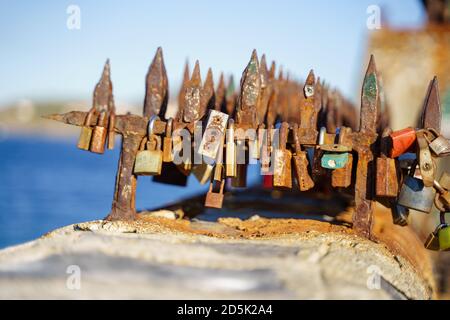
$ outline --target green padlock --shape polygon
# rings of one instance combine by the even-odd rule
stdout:
[[[327,153],[329,154],[324,154],[321,159],[321,165],[323,168],[335,170],[335,169],[339,169],[344,168],[347,163],[349,158],[349,154],[347,153]]]
[[[447,225],[439,230],[438,234],[439,242],[439,249],[442,251],[449,251],[450,249],[450,226]]]

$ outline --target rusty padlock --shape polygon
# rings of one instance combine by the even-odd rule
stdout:
[[[273,186],[276,187],[292,188],[292,180],[291,163],[292,155],[291,151],[286,148],[289,131],[289,125],[287,122],[283,122],[280,129],[279,138],[279,147],[275,150],[274,159],[274,167]]]
[[[108,121],[107,112],[105,111],[101,111],[98,120],[97,124],[94,129],[92,135],[91,143],[90,147],[90,151],[94,153],[103,154],[105,149],[105,147],[108,131]]]
[[[389,153],[388,141],[389,133],[390,129],[386,129],[383,133],[381,140],[380,147],[382,155],[376,159],[376,196],[381,197],[397,197],[399,188],[398,184],[399,176],[399,171],[397,165],[397,160],[393,158],[388,158],[387,156]]]
[[[92,118],[95,112],[95,108],[91,108],[87,115],[85,119],[84,125],[82,126],[80,135],[78,141],[77,147],[80,149],[85,150],[89,150],[92,136],[92,134],[93,128],[92,130],[91,124]]]
[[[392,158],[396,158],[410,150],[416,140],[416,131],[412,128],[409,127],[404,129],[394,132],[390,134],[391,142],[391,149],[389,155]]]
[[[221,209],[223,205],[225,180],[223,178],[220,182],[220,187],[218,191],[219,192],[214,192],[214,186],[215,188],[217,182],[213,179],[210,184],[209,189],[206,195],[205,202],[205,207],[212,208]]]
[[[293,135],[295,146],[295,152],[293,156],[294,162],[295,174],[296,178],[300,191],[306,191],[312,189],[314,186],[314,182],[311,177],[308,170],[309,163],[307,157],[307,152],[301,150],[301,147],[299,135],[298,124],[295,124],[293,130]]]
[[[428,128],[424,133],[427,141],[432,152],[438,157],[444,157],[450,155],[450,141],[443,136],[439,134],[436,130],[432,128]]]
[[[348,158],[346,163],[344,167],[343,168],[339,168],[332,171],[332,186],[335,187],[341,187],[346,188],[350,186],[352,181],[353,156],[351,153],[348,153]]]

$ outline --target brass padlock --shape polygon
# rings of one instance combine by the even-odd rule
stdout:
[[[291,163],[292,155],[291,151],[286,148],[289,130],[289,125],[287,122],[283,122],[280,129],[279,140],[279,147],[275,150],[274,159],[274,167],[273,186],[276,187],[292,188],[292,180]]]
[[[434,181],[434,188],[436,189],[437,193],[435,198],[435,202],[434,202],[437,209],[441,212],[446,212],[450,211],[450,193],[446,188],[442,187],[440,183],[436,181]]]
[[[91,143],[90,147],[90,151],[95,153],[102,154],[104,153],[107,135],[108,133],[108,121],[107,112],[102,110],[99,116],[97,124],[94,129],[92,135]]]
[[[161,138],[157,135],[153,134],[153,130],[154,124],[158,118],[157,116],[153,116],[150,120],[148,126],[148,130],[147,136],[142,141],[138,152],[136,156],[134,168],[134,174],[139,175],[160,175],[162,168],[162,159],[163,157],[161,147]]]
[[[223,179],[224,167],[223,161],[224,149],[224,136],[223,134],[216,161],[215,165],[213,179],[217,181],[221,181]]]
[[[445,172],[441,177],[439,181],[439,183],[444,189],[449,190],[450,190],[450,174]]]
[[[202,164],[194,166],[192,170],[192,172],[199,182],[199,183],[203,185],[207,183],[210,180],[212,172],[213,172],[214,166],[213,164],[203,163]]]
[[[420,211],[428,214],[431,210],[435,199],[436,191],[433,187],[429,187],[425,186],[422,180],[413,177],[409,175],[406,176],[402,186],[398,200],[398,204],[410,209]]]
[[[332,186],[336,188],[337,187],[347,188],[351,185],[352,179],[353,156],[351,153],[350,153],[348,153],[348,158],[346,163],[344,167],[343,168],[339,168],[332,171]]]
[[[87,115],[85,119],[84,125],[81,129],[81,132],[78,141],[77,147],[80,149],[85,150],[89,150],[92,136],[92,132],[93,130],[91,126],[91,124],[92,118],[95,112],[95,108],[91,108]]]
[[[136,156],[134,171],[136,175],[161,175],[162,165],[161,137],[155,135],[151,135],[150,140],[146,137],[142,141],[138,152]]]
[[[425,137],[425,133],[422,129],[416,132],[418,147],[418,151],[417,157],[419,160],[419,167],[420,171],[423,181],[424,185],[428,187],[432,187],[434,183],[435,177],[436,166],[431,156],[431,153],[429,148],[428,143]]]
[[[376,195],[379,197],[397,197],[399,188],[398,183],[398,172],[397,167],[396,160],[392,158],[382,157],[378,157],[376,161]]]
[[[235,136],[234,132],[235,128],[233,119],[229,120],[228,128],[226,136],[226,151],[225,167],[226,171],[225,173],[227,177],[236,177],[237,173],[236,154]]]
[[[173,120],[174,122],[173,118],[169,118],[167,121],[165,135],[163,139],[163,162],[173,162],[172,144]]]
[[[205,207],[220,209],[221,209],[223,205],[224,195],[224,189],[225,181],[223,178],[220,183],[220,187],[218,192],[214,192],[213,188],[215,185],[217,181],[213,180],[210,184],[209,189],[206,195],[205,203]]]
[[[445,224],[440,224],[427,238],[424,244],[425,248],[429,250],[438,251],[440,250],[440,240],[439,233],[442,228],[449,227]],[[443,246],[445,247],[445,245],[443,242]],[[444,238],[443,241],[444,243]]]
[[[314,186],[314,182],[311,177],[308,170],[309,163],[307,157],[307,152],[301,150],[301,146],[300,141],[298,129],[298,124],[294,124],[293,135],[295,146],[295,154],[293,155],[295,172],[296,179],[298,184],[301,191],[306,191],[312,189]]]
[[[438,231],[439,245],[439,250],[444,251],[449,251],[450,249],[450,226],[446,225],[446,226],[442,228]]]
[[[438,133],[435,129],[431,128],[430,128],[425,131],[425,139],[426,137],[428,144],[429,142],[429,147],[432,151],[437,157],[444,157],[450,155],[450,141],[443,136],[439,134]]]

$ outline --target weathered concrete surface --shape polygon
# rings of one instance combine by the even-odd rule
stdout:
[[[433,281],[429,276],[427,268],[396,253],[383,243],[377,243],[355,236],[348,227],[308,220],[255,218],[247,221],[236,219],[223,219],[218,222],[195,222],[145,216],[133,223],[115,223],[99,221],[80,224],[59,229],[37,240],[0,251],[0,298],[58,298],[69,299],[92,298],[96,299],[113,298],[184,299],[352,299],[430,299],[433,295]],[[68,279],[67,268],[72,265],[80,266],[80,290],[70,290],[67,286]],[[380,289],[370,289],[367,284],[376,280],[376,271],[381,271]],[[274,232],[278,228],[284,232]]]

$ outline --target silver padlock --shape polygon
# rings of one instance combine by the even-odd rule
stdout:
[[[414,210],[420,211],[425,213],[429,213],[432,209],[436,193],[435,187],[426,187],[421,179],[415,178],[411,176],[406,176],[399,195],[398,204],[407,208]]]
[[[450,141],[443,136],[439,134],[438,133],[435,129],[429,128],[425,136],[429,144],[429,147],[432,151],[437,157],[444,157],[450,155]]]

